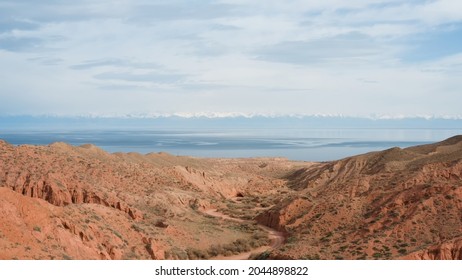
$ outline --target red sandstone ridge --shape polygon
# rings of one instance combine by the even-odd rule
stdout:
[[[457,239],[445,242],[435,245],[429,247],[429,248],[417,251],[410,254],[404,257],[406,259],[429,260],[462,260],[462,238],[457,238]]]
[[[293,162],[283,159],[260,158],[250,159],[201,159],[189,157],[178,157],[163,153],[143,155],[135,153],[107,153],[93,145],[71,146],[64,143],[57,143],[47,146],[14,146],[0,140],[0,259],[200,259],[248,256],[253,252],[269,251],[255,258],[292,259],[462,259],[462,135],[438,143],[402,149],[394,148],[324,163]],[[281,236],[284,244],[271,245],[274,239],[268,232]],[[274,230],[269,230],[259,225],[266,225]]]
[[[461,259],[462,215],[462,136],[457,136],[436,144],[412,147],[405,149],[393,148],[385,151],[370,153],[301,169],[286,177],[289,185],[297,192],[261,215],[257,218],[271,226],[283,227],[290,235],[288,244],[271,256],[275,258],[380,259],[412,258],[417,259]],[[294,203],[300,205],[294,208]]]

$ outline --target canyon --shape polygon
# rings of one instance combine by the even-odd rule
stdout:
[[[462,259],[462,136],[455,136],[442,142],[403,149],[397,148],[364,154],[330,162],[312,162],[292,161],[282,158],[198,158],[158,153],[143,154],[133,153],[108,153],[93,145],[72,146],[65,143],[55,143],[45,146],[22,145],[16,146],[0,140],[0,259],[295,259]]]

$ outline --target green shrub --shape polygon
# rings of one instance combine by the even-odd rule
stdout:
[[[373,258],[378,259],[382,258],[382,253],[377,253],[379,252],[375,253],[371,256],[373,256]]]
[[[407,252],[408,251],[404,248],[400,249],[397,251],[401,254],[406,254]]]

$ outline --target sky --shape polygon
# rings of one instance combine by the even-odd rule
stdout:
[[[277,1],[217,0],[81,0],[69,1],[47,0],[0,0],[0,115],[51,115],[66,116],[81,115],[106,116],[179,114],[184,115],[333,115],[360,116],[431,116],[462,117],[462,1],[454,0],[427,1],[375,0],[328,0],[318,1],[296,0]]]

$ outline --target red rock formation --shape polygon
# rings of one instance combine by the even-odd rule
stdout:
[[[403,149],[395,148],[380,152],[376,152],[327,163],[323,163],[296,171],[287,177],[290,186],[295,190],[297,195],[285,200],[258,216],[257,220],[275,228],[285,228],[299,245],[282,248],[281,252],[274,252],[273,257],[305,258],[400,258],[407,255],[420,259],[460,259],[459,241],[450,243],[446,240],[460,240],[462,225],[462,137],[455,137],[440,143]],[[292,201],[299,201],[301,196],[306,198],[305,206],[294,207]]]
[[[325,258],[366,259],[461,259],[462,199],[462,137],[455,137],[439,143],[403,149],[395,148],[324,163],[300,163],[279,159],[198,159],[187,157],[176,157],[166,154],[109,154],[92,145],[76,147],[61,143],[44,146],[12,146],[0,140],[0,259],[183,259],[196,256],[204,258],[212,244],[215,253],[218,249],[229,248],[239,237],[241,245],[255,244],[260,227],[237,223],[253,220],[283,232],[287,235],[286,243],[271,252],[269,258],[286,259]],[[229,217],[226,221],[204,215],[199,210],[216,209]]]
[[[442,243],[443,244],[434,245],[429,248],[419,251],[415,252],[404,257],[404,259],[417,260],[462,260],[462,239],[458,237],[458,239]]]
[[[122,154],[110,154],[92,145],[74,147],[64,143],[57,143],[47,146],[34,146],[28,145],[14,146],[0,140],[0,211],[3,215],[0,219],[0,259],[18,258],[23,259],[161,259],[165,258],[178,259],[188,258],[187,250],[205,250],[212,245],[219,246],[229,244],[245,236],[251,239],[252,233],[240,230],[230,223],[222,225],[201,214],[197,210],[222,205],[227,197],[233,198],[238,193],[244,194],[273,193],[274,182],[281,183],[273,174],[277,171],[283,173],[294,165],[284,160],[270,160],[262,169],[260,159],[237,160],[199,159],[172,156],[164,153],[144,155],[134,153]]]

